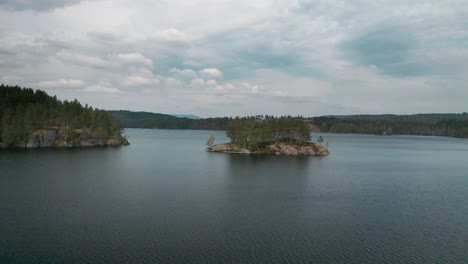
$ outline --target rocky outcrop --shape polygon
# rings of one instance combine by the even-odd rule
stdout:
[[[206,151],[213,152],[231,153],[246,154],[253,154],[276,155],[293,155],[316,156],[326,156],[330,154],[328,150],[320,144],[312,142],[308,142],[303,144],[293,143],[276,143],[268,145],[261,149],[252,151],[244,148],[241,148],[231,143],[219,144],[208,147]]]
[[[39,130],[34,132],[27,143],[26,142],[26,146],[27,148],[31,148],[44,147],[53,146],[58,139],[58,130],[54,129],[50,129],[52,130]]]
[[[113,138],[105,140],[92,138],[81,138],[70,140],[64,140],[63,133],[57,128],[52,128],[50,129],[44,129],[38,130],[32,133],[29,137],[28,142],[22,142],[16,145],[12,146],[8,146],[0,143],[0,149],[5,148],[35,148],[58,147],[93,147],[110,146],[114,146],[129,145],[129,142],[124,138],[117,139]],[[80,129],[78,129],[73,132],[79,134],[85,133]]]

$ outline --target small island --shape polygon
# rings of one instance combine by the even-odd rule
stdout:
[[[231,142],[222,144],[214,144],[214,137],[210,137],[207,143],[208,147],[206,150],[210,152],[249,154],[280,155],[295,155],[318,156],[324,156],[329,155],[329,151],[319,143],[310,142],[310,130],[306,123],[302,120],[289,117],[278,117],[264,117],[235,118],[229,125],[226,134],[231,140]]]
[[[88,105],[82,106],[76,99],[72,101],[60,101],[54,96],[50,96],[44,91],[27,88],[21,88],[17,86],[6,86],[2,84],[0,88],[0,149],[55,147],[88,147],[129,145],[129,144],[118,121],[104,110],[94,109]]]

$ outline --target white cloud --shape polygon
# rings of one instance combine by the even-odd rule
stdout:
[[[118,89],[113,87],[100,85],[92,85],[82,89],[83,92],[96,93],[103,93],[107,94],[108,93],[112,94],[121,93],[121,90]]]
[[[47,81],[41,81],[33,84],[32,86],[38,88],[77,88],[82,87],[87,85],[88,84],[84,81],[80,80],[68,79],[57,79],[59,80]]]
[[[195,71],[188,69],[182,69],[182,70],[177,68],[173,68],[169,71],[172,73],[173,73],[174,77],[178,78],[189,79],[193,79],[198,77],[198,75]]]
[[[139,53],[123,53],[119,54],[114,54],[110,56],[111,59],[120,63],[128,65],[140,65],[148,67],[152,66],[152,61],[141,54]]]
[[[150,36],[150,39],[154,39],[157,41],[172,43],[183,43],[187,41],[188,40],[188,36],[184,33],[175,28],[168,28],[170,29],[165,29],[157,32],[152,36]]]
[[[171,77],[167,77],[169,78],[165,78],[164,82],[166,86],[171,87],[175,87],[183,85],[181,81]]]
[[[67,62],[83,66],[102,68],[105,67],[112,67],[116,65],[113,63],[96,56],[83,55],[78,53],[66,51],[60,51],[54,56],[58,59],[64,62]]]
[[[414,2],[400,0],[370,1],[311,1],[241,0],[234,3],[227,0],[211,1],[151,1],[147,0],[91,1],[68,0],[20,1],[8,0],[0,9],[0,40],[0,81],[11,84],[30,85],[38,88],[69,87],[78,89],[50,89],[55,93],[69,97],[93,98],[91,102],[114,109],[124,107],[169,112],[191,112],[205,116],[253,114],[259,112],[274,114],[301,114],[308,115],[359,112],[378,113],[387,112],[400,113],[438,111],[465,111],[468,93],[465,88],[468,56],[465,45],[468,38],[464,16],[468,3],[459,0]],[[369,51],[376,48],[392,51],[399,42],[379,42],[381,35],[367,34],[373,30],[381,33],[398,26],[410,39],[402,49],[404,59]],[[361,49],[360,55],[365,59],[361,65],[356,58],[349,56],[344,47],[346,43],[357,39]],[[387,64],[399,70],[406,76],[389,76]],[[125,91],[125,97],[108,100],[109,93]],[[197,98],[203,98],[214,104],[200,106]],[[418,76],[413,75],[411,69],[417,72],[421,67],[425,71]],[[389,59],[386,65],[374,59]],[[230,105],[219,108],[218,101]],[[76,93],[85,90],[94,94]],[[371,41],[380,45],[369,46]],[[157,97],[158,109],[154,106]]]
[[[216,80],[207,80],[206,83],[206,85],[211,87],[219,85],[218,84]]]
[[[259,85],[251,84],[247,82],[245,82],[241,84],[244,89],[247,93],[256,94],[262,91],[265,87]]]
[[[139,86],[158,85],[160,82],[160,80],[156,78],[152,77],[147,77],[143,76],[131,75],[133,76],[128,76],[123,78],[121,82],[122,85],[125,86],[132,86],[130,87]]]
[[[205,82],[204,80],[200,78],[195,78],[197,79],[194,79],[190,82],[190,86],[194,88],[200,88],[205,86]]]
[[[220,79],[223,77],[223,73],[219,70],[215,68],[206,68],[204,69],[199,71],[199,73],[203,78],[210,79]]]
[[[286,96],[288,95],[287,92],[279,90],[274,90],[276,91],[273,91],[272,95],[274,96],[283,97],[281,96]]]

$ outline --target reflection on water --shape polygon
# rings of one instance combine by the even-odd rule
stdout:
[[[428,137],[385,137],[354,135],[323,135],[330,143],[331,155],[326,157],[239,155],[205,152],[204,147],[207,137],[212,134],[221,142],[227,141],[223,132],[209,131],[181,131],[128,129],[132,144],[128,147],[66,150],[0,151],[0,263],[221,263],[225,262],[244,263],[402,263],[461,263],[468,258],[466,247],[468,184],[468,145],[466,140]]]

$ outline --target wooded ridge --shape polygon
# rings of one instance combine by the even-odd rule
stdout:
[[[27,88],[21,88],[17,86],[6,86],[2,84],[0,88],[0,147],[39,147],[60,146],[64,147],[75,146],[87,146],[116,145],[129,144],[122,134],[123,130],[117,120],[103,110],[95,109],[87,105],[83,107],[77,100],[69,101],[59,101],[56,96],[50,96],[44,91]]]

